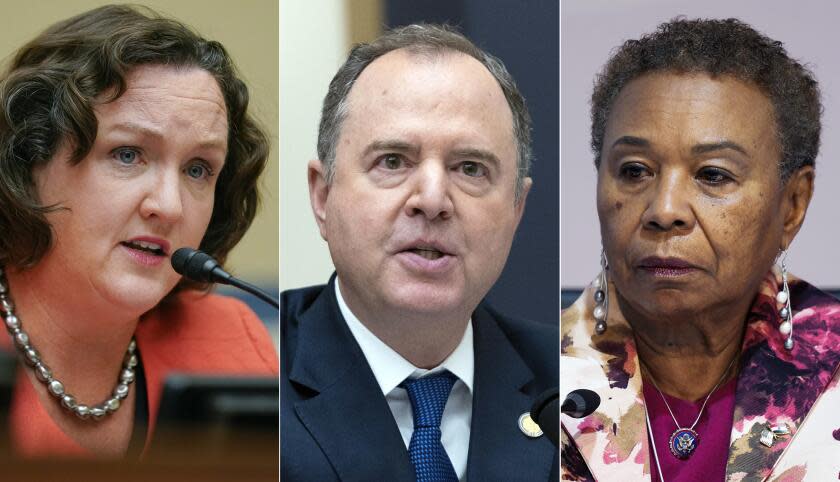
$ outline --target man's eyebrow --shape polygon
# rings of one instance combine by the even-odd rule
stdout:
[[[698,155],[721,150],[733,150],[741,153],[745,155],[749,155],[746,149],[737,143],[730,141],[722,141],[718,142],[698,144],[692,147],[691,151],[693,155]]]
[[[397,139],[386,139],[372,141],[364,150],[364,155],[376,152],[391,151],[399,153],[406,153],[416,155],[420,152],[420,147],[409,142]],[[493,153],[483,149],[466,147],[468,148],[458,148],[451,151],[450,156],[456,158],[463,158],[486,162],[497,168],[501,165],[499,158]]]
[[[398,139],[384,139],[382,140],[376,140],[370,143],[365,149],[363,153],[365,155],[375,152],[388,151],[393,151],[403,153],[415,154],[419,152],[419,147],[409,142]]]
[[[613,148],[620,145],[635,147],[650,147],[650,142],[646,139],[634,136],[623,136],[614,141],[611,147]]]
[[[472,159],[484,162],[493,166],[491,167],[499,168],[501,163],[498,157],[492,152],[477,148],[462,148],[452,150],[452,156],[458,158],[465,158],[468,160]]]

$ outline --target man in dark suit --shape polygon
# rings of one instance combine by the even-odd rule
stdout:
[[[504,66],[452,29],[429,25],[414,25],[393,30],[371,43],[357,46],[333,79],[324,103],[318,141],[318,160],[310,161],[308,175],[311,203],[322,237],[327,241],[337,274],[326,285],[283,292],[281,318],[281,479],[286,480],[423,480],[548,480],[557,478],[557,450],[526,415],[532,402],[542,391],[557,386],[558,326],[517,320],[495,313],[482,300],[501,273],[532,182],[528,175],[530,152],[530,119],[523,99]]]

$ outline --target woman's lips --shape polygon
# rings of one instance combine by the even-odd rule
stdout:
[[[164,262],[168,257],[163,249],[151,247],[144,245],[140,245],[135,242],[124,242],[119,244],[134,261],[139,264],[146,266],[157,266]]]
[[[670,278],[684,276],[696,272],[699,268],[692,264],[684,260],[677,258],[669,258],[649,257],[640,261],[636,266],[640,269],[657,277],[668,277]]]

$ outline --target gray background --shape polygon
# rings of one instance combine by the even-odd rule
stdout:
[[[589,101],[594,77],[606,61],[611,51],[624,41],[652,31],[661,23],[679,15],[695,18],[739,18],[773,39],[783,42],[789,54],[805,64],[814,72],[821,88],[824,108],[822,145],[817,162],[816,190],[803,227],[790,249],[787,264],[791,272],[822,288],[840,288],[837,271],[840,266],[840,250],[835,248],[840,190],[840,167],[838,163],[840,128],[840,84],[840,27],[836,24],[840,14],[840,3],[825,1],[708,0],[703,2],[651,0],[563,0],[561,16],[561,285],[565,288],[581,287],[591,281],[599,269],[600,238],[595,202],[596,175],[589,143]]]

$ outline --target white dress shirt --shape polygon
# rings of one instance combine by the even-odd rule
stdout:
[[[461,341],[452,353],[438,366],[429,370],[416,367],[387,345],[362,324],[345,303],[339,288],[339,279],[335,282],[337,300],[342,314],[350,330],[361,349],[385,397],[399,429],[407,449],[414,429],[412,406],[407,391],[399,386],[406,378],[417,378],[447,370],[458,378],[451,391],[444,410],[441,421],[442,443],[451,461],[459,480],[465,480],[471,425],[473,381],[474,376],[473,335],[471,319],[467,324]]]

